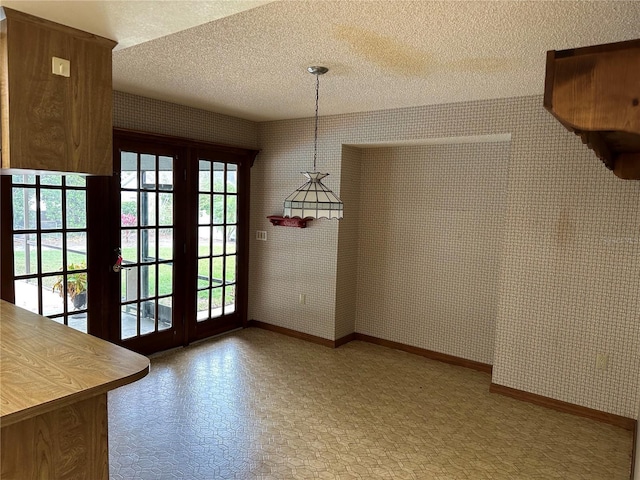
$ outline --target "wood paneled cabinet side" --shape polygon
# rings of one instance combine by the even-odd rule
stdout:
[[[117,45],[114,41],[6,8],[2,8],[0,32],[0,107],[2,138],[2,168],[6,173],[19,169],[54,172],[73,172],[96,175],[112,175],[112,49]],[[69,77],[53,74],[53,56],[70,61]]]

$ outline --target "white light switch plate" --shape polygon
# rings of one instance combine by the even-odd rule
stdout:
[[[52,74],[59,75],[65,77],[70,77],[70,61],[65,59],[59,58],[54,56],[52,59]]]

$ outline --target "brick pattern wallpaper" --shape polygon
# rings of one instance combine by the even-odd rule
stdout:
[[[342,165],[343,145],[501,134],[511,134],[510,159],[500,174],[507,175],[503,241],[500,251],[498,283],[491,288],[497,292],[493,362],[495,383],[632,418],[636,417],[640,401],[640,182],[619,180],[596,159],[594,154],[543,109],[541,96],[535,96],[344,115],[320,118],[319,166],[330,174],[325,183],[338,194],[349,185],[340,176],[352,176]],[[353,254],[339,251],[340,226],[337,221],[316,220],[305,230],[269,226],[265,216],[282,212],[282,200],[304,181],[297,172],[309,169],[312,161],[312,118],[258,124],[260,154],[252,173],[252,230],[268,230],[268,242],[251,241],[250,317],[330,339],[346,331],[344,298],[335,297],[344,275],[336,264]],[[426,318],[418,313],[423,307],[408,297],[402,308],[410,313],[411,322],[402,332],[389,328],[398,317],[385,318],[386,324],[375,323],[356,314],[359,323],[382,335],[401,335],[406,343],[428,348],[432,341],[445,346],[445,353],[485,360],[491,356],[485,336],[463,354],[459,346],[421,332],[436,332],[441,326],[423,324],[437,317],[447,326],[446,310],[434,304],[439,311]],[[404,263],[389,266],[389,274],[401,279],[413,261],[407,258]],[[608,369],[596,370],[596,354],[608,354]],[[427,285],[421,285],[418,295],[435,297]],[[378,236],[387,237],[392,233],[380,221]],[[308,305],[298,305],[298,293],[307,293]],[[345,202],[345,219],[353,213],[353,206]],[[463,235],[463,230],[453,230],[452,242]],[[415,242],[430,232],[414,231]],[[493,307],[487,303],[477,306],[486,313]],[[360,255],[355,268],[365,269]],[[470,269],[465,276],[472,277],[478,273]],[[359,231],[359,245],[366,240]],[[442,223],[440,228],[451,228],[452,224]]]
[[[354,147],[344,146],[342,150],[341,181],[340,191],[342,200],[345,205],[349,204],[349,213],[339,223],[337,265],[336,294],[335,338],[339,339],[356,331],[357,302],[355,300],[358,294],[359,287],[358,280],[358,265],[359,227],[361,215],[360,206],[360,196],[363,189],[361,178],[361,166],[362,150]]]
[[[257,148],[257,133],[258,123],[198,109],[118,91],[114,91],[114,127],[168,135],[191,139],[254,149]]]
[[[489,364],[493,363],[493,348],[498,301],[499,271],[503,235],[509,153],[509,142],[363,149],[360,205],[356,331],[365,334]]]

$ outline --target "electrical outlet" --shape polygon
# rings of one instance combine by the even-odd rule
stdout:
[[[256,239],[262,241],[266,241],[267,239],[267,232],[265,231],[256,231]]]
[[[306,294],[300,294],[299,297],[299,304],[301,305],[305,305],[306,303]]]
[[[598,353],[596,357],[596,368],[599,370],[606,370],[608,366],[608,354],[604,353]]]
[[[68,60],[53,56],[52,59],[52,74],[66,77],[70,77],[70,61]]]

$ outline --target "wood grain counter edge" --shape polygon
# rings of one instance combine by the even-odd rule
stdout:
[[[10,303],[0,300],[0,384],[0,408],[2,412],[0,419],[0,426],[4,427],[81,401],[107,392],[145,377],[149,372],[150,366],[149,359],[129,350],[75,330],[20,308]],[[24,398],[42,398],[46,401],[23,401],[19,408],[12,404],[12,399],[8,393],[11,389],[11,378],[15,378],[16,373],[10,371],[12,363],[11,354],[6,352],[15,350],[15,346],[22,343],[20,336],[23,329],[25,337],[23,341],[30,346],[21,353],[23,363],[25,355],[33,354],[33,373],[23,367],[18,374],[28,379],[31,374],[34,381],[21,383],[18,388],[23,389]],[[55,354],[47,355],[58,337],[66,350],[77,348],[74,359],[78,364],[78,368],[65,364]],[[51,379],[39,367],[45,361],[54,369],[65,372],[67,382],[59,389],[55,388],[55,378]],[[105,364],[104,371],[96,372],[96,379],[87,378],[87,364]],[[47,333],[46,338],[41,341],[47,344],[40,350],[32,348],[33,343],[43,337],[43,333]],[[12,342],[11,348],[5,348],[8,342]],[[33,388],[34,392],[29,392],[26,387]],[[107,365],[111,358],[114,365]]]

